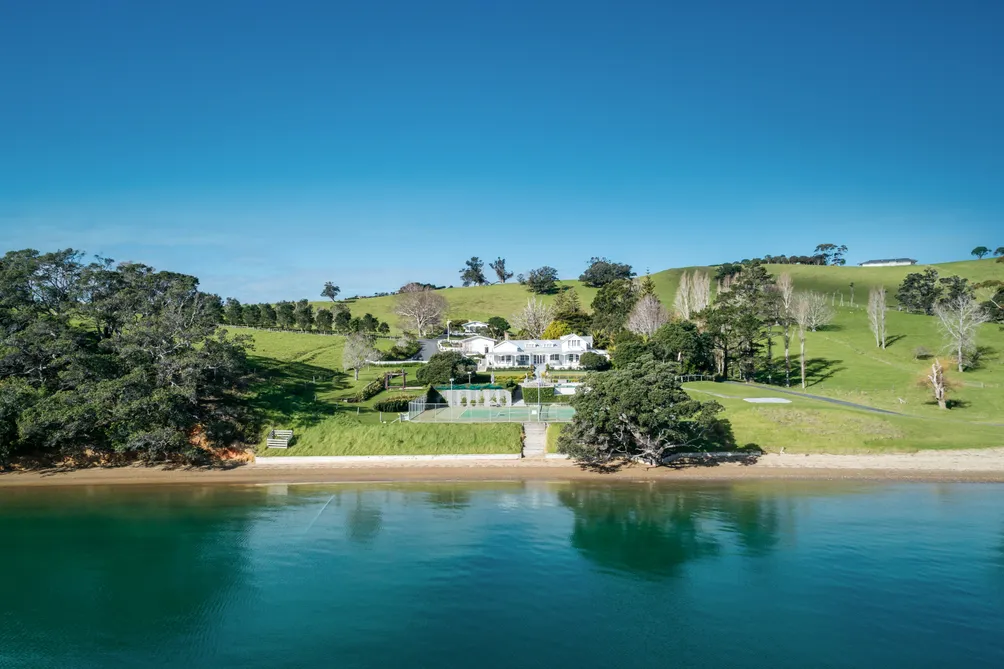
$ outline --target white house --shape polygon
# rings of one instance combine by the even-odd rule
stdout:
[[[905,266],[918,264],[916,260],[907,258],[900,258],[898,259],[888,259],[872,260],[860,263],[860,266],[865,267]]]
[[[441,340],[438,345],[439,351],[458,351],[468,355],[482,358],[481,367],[485,369],[496,368],[530,367],[545,364],[554,369],[575,369],[579,367],[581,355],[586,352],[593,352],[608,358],[607,352],[593,347],[593,337],[570,334],[555,340],[506,340],[498,341],[486,336],[479,335],[456,341]]]
[[[496,343],[484,356],[485,365],[489,368],[529,367],[545,364],[554,369],[574,369],[579,367],[581,355],[587,352],[593,352],[605,357],[609,357],[605,351],[593,348],[593,337],[570,334],[555,340],[507,340]]]
[[[472,335],[482,334],[491,328],[488,323],[480,321],[469,321],[461,325],[464,334]]]

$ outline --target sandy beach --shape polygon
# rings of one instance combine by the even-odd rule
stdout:
[[[614,472],[597,472],[584,469],[569,461],[535,459],[405,463],[350,463],[336,466],[264,465],[247,464],[227,469],[150,467],[136,465],[120,467],[0,473],[0,487],[11,486],[202,484],[322,483],[364,481],[486,481],[512,480],[675,481],[720,481],[766,479],[877,480],[1004,482],[1004,448],[981,450],[932,451],[909,454],[841,455],[765,455],[754,465],[724,464],[716,466],[678,469],[629,466]]]

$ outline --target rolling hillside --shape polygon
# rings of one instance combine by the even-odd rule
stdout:
[[[869,289],[873,286],[884,285],[889,292],[890,303],[895,304],[896,289],[908,273],[921,271],[930,266],[942,276],[958,275],[977,282],[993,279],[1004,280],[1004,265],[992,259],[985,259],[930,265],[919,265],[911,267],[893,267],[863,268],[855,266],[838,267],[797,265],[767,265],[768,270],[776,276],[783,272],[791,273],[798,290],[811,290],[827,293],[842,293],[846,302],[850,301],[850,283],[854,283],[855,303],[866,303]],[[484,320],[492,316],[508,317],[522,306],[531,295],[524,286],[514,283],[502,285],[444,289],[440,291],[450,304],[449,319]],[[353,315],[360,316],[367,312],[390,324],[395,332],[399,332],[398,319],[394,312],[394,295],[375,298],[364,298],[348,303]],[[690,267],[667,270],[652,274],[658,296],[669,308],[672,304],[681,273],[699,269],[713,272],[713,268],[700,268]],[[574,287],[586,311],[597,291],[573,280],[559,282],[562,286]],[[330,306],[330,302],[316,301],[315,306]],[[554,301],[554,295],[542,296],[545,302]]]

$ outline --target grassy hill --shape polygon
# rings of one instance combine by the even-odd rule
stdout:
[[[741,401],[746,394],[777,395],[776,390],[707,383],[688,386],[693,391],[719,395],[741,443],[752,441],[772,451],[784,447],[787,452],[865,452],[1004,445],[1004,429],[992,423],[1004,423],[1004,332],[996,325],[984,325],[979,337],[984,353],[979,368],[960,374],[951,371],[948,356],[943,356],[955,406],[949,413],[937,408],[922,381],[932,361],[914,357],[918,346],[941,355],[943,339],[934,318],[891,310],[887,316],[890,344],[884,351],[875,346],[863,307],[869,287],[884,284],[892,294],[908,272],[922,270],[922,266],[878,268],[771,265],[769,272],[791,272],[797,289],[843,293],[847,306],[837,307],[833,324],[807,336],[809,387],[803,392],[902,413],[903,417],[882,415],[795,396],[791,405],[757,405]],[[358,382],[340,368],[344,337],[306,334],[251,331],[255,341],[254,361],[267,381],[257,391],[257,402],[277,426],[294,427],[299,440],[289,454],[423,453],[452,452],[518,452],[518,425],[382,425],[372,406],[381,396],[355,405],[344,401],[385,371],[374,367],[363,371]],[[517,284],[445,289],[453,318],[485,319],[495,314],[507,317],[525,303],[529,293]],[[957,274],[976,282],[994,278],[1004,280],[1004,265],[985,260],[932,265],[943,277]],[[356,315],[367,312],[394,324],[393,297],[359,299],[351,308]],[[659,296],[669,305],[685,268],[652,274]],[[587,307],[596,291],[569,281]],[[775,366],[781,381],[782,354],[780,336],[774,339]],[[856,306],[850,307],[849,282],[855,282]],[[793,342],[793,367],[797,378],[797,342]],[[391,340],[380,340],[379,347],[389,348]]]
[[[891,304],[896,304],[894,296],[898,287],[908,273],[922,271],[929,267],[936,269],[941,276],[958,275],[977,282],[993,279],[1004,280],[1004,265],[992,259],[986,259],[929,265],[865,268],[854,266],[843,267],[790,265],[767,265],[767,270],[776,276],[784,272],[791,273],[797,289],[842,294],[848,305],[851,297],[850,283],[854,283],[855,303],[866,304],[869,288],[882,285],[887,287]],[[448,317],[452,319],[485,320],[492,316],[508,317],[524,305],[531,295],[524,286],[514,283],[480,287],[450,288],[440,291],[450,305]],[[372,314],[380,320],[388,322],[396,333],[400,331],[397,317],[394,312],[394,295],[374,298],[364,298],[348,303],[353,315]],[[699,269],[713,273],[714,267],[689,267],[662,271],[651,275],[658,295],[667,307],[672,306],[682,272]],[[560,281],[561,286],[575,288],[586,311],[595,296],[596,289],[587,287],[576,280]],[[542,296],[545,302],[554,301],[554,295]],[[315,306],[330,306],[330,302],[314,302]]]

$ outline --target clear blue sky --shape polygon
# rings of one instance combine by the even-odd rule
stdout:
[[[452,284],[464,258],[505,256],[517,272],[548,263],[570,278],[595,254],[631,263],[639,270],[716,262],[770,253],[809,253],[818,242],[847,243],[850,263],[875,257],[910,256],[929,262],[963,258],[976,244],[1004,245],[1004,1],[902,0],[636,2],[423,0],[344,2],[205,0],[0,0],[0,249],[73,247],[200,276],[206,289],[247,300],[317,297],[324,280],[334,280],[348,294],[394,289],[410,279]]]

